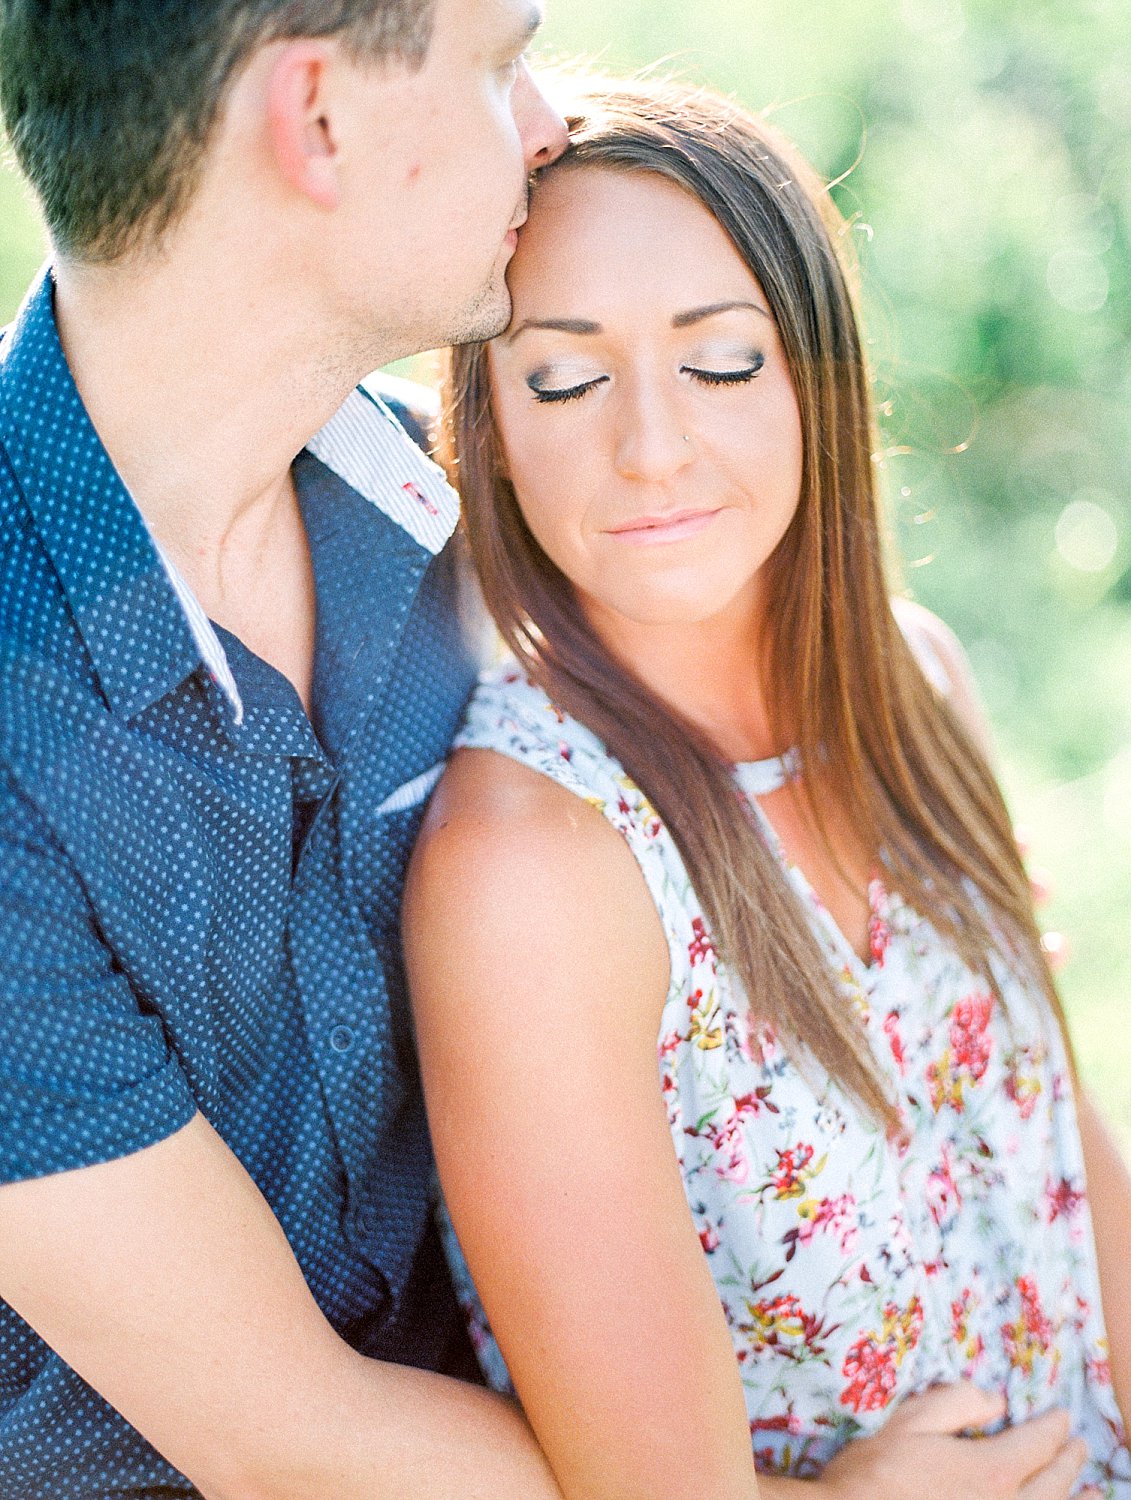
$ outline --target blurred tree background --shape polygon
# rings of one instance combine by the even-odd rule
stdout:
[[[667,61],[670,67],[768,110],[832,181],[863,264],[868,328],[884,425],[883,472],[907,586],[955,628],[971,655],[995,727],[1007,794],[1055,888],[1046,923],[1066,933],[1071,954],[1062,982],[1083,1069],[1131,1148],[1131,410],[1131,36],[1125,0],[553,0],[541,48],[550,57],[588,56],[610,71]],[[10,166],[0,172],[0,322],[10,316],[42,252],[41,232]]]

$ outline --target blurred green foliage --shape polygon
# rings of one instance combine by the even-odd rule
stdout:
[[[1056,888],[1048,922],[1067,932],[1073,956],[1062,980],[1083,1068],[1131,1145],[1131,485],[1131,34],[1125,0],[555,0],[541,47],[550,56],[584,55],[613,71],[666,61],[666,66],[767,109],[831,180],[863,266],[866,315],[884,430],[882,463],[896,541],[912,592],[954,626],[969,650],[998,735],[1006,790]],[[0,320],[10,315],[42,251],[32,212],[12,173],[0,171]]]

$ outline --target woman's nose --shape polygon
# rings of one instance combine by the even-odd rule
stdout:
[[[627,403],[619,416],[615,458],[617,470],[625,477],[655,483],[668,481],[691,461],[695,453],[695,437],[681,417],[676,403],[665,401],[656,391],[637,392]]]

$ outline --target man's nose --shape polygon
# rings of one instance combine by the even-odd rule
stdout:
[[[523,90],[522,113],[522,132],[527,166],[532,171],[545,167],[560,157],[568,146],[568,131],[565,121],[543,93],[524,59],[516,87]]]

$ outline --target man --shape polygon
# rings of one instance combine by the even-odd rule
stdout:
[[[523,55],[539,18],[529,0],[0,0],[0,100],[15,152],[41,201],[56,257],[0,346],[0,1392],[0,1493],[65,1500],[204,1494],[214,1500],[537,1498],[558,1494],[517,1410],[434,1370],[458,1366],[454,1306],[428,1232],[430,1163],[395,944],[403,862],[472,677],[451,604],[445,541],[455,522],[455,497],[379,404],[355,386],[366,372],[412,350],[498,332],[510,310],[503,276],[524,211],[528,174],[564,148],[564,127],[532,83]]]

